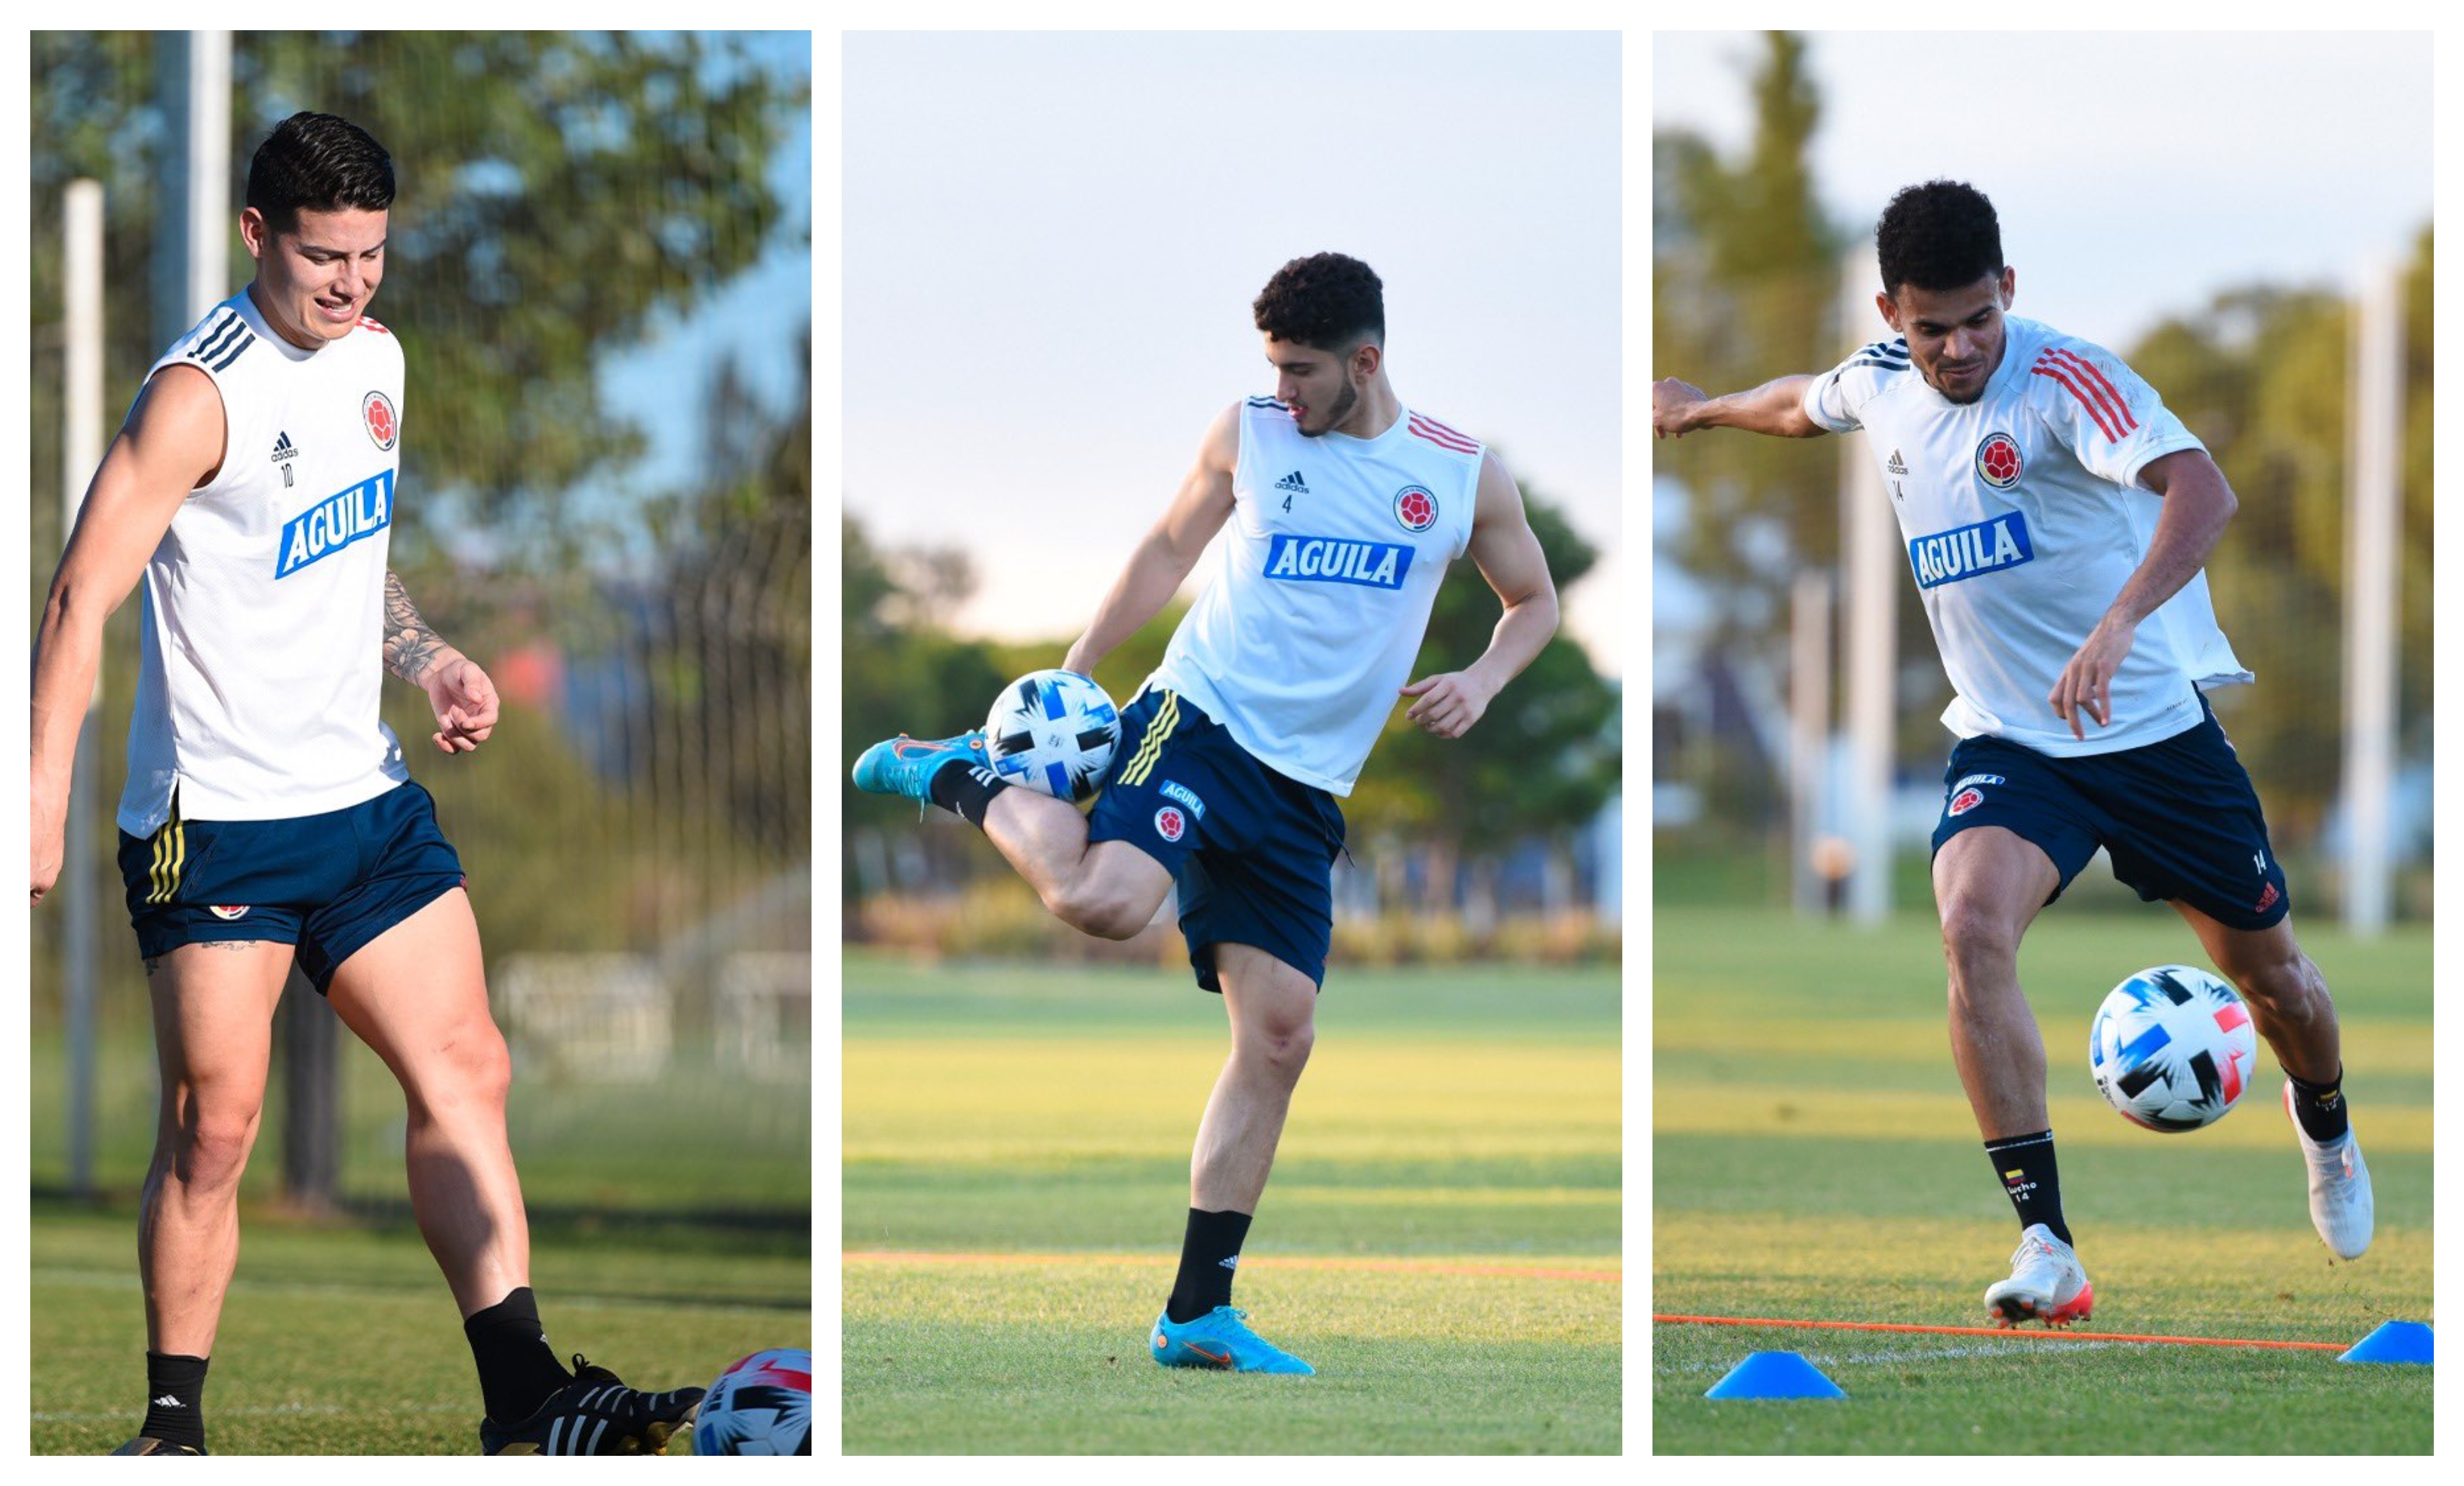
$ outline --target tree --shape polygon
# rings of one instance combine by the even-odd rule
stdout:
[[[542,33],[271,33],[233,35],[232,261],[247,266],[234,225],[250,155],[274,124],[301,107],[341,114],[368,128],[395,158],[399,186],[378,317],[401,334],[410,366],[404,481],[461,492],[496,540],[566,537],[577,509],[553,493],[640,450],[643,435],[604,409],[595,384],[600,356],[688,308],[757,256],[783,215],[764,167],[803,96],[752,63],[740,39]],[[32,41],[35,489],[58,488],[58,377],[46,372],[58,344],[60,187],[78,175],[103,180],[107,193],[106,282],[128,287],[108,315],[107,403],[123,408],[162,345],[144,295],[166,129],[154,101],[152,34],[41,32]],[[36,565],[47,573],[60,535],[50,521],[36,527]]]

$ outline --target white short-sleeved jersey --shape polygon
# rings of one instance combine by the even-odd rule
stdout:
[[[1446,565],[1468,549],[1484,451],[1480,443],[1408,408],[1377,438],[1300,434],[1283,404],[1261,396],[1241,407],[1235,502],[1211,579],[1175,634],[1162,663],[1147,683],[1187,695],[1261,762],[1302,783],[1347,796],[1410,676]]]
[[[222,399],[227,431],[222,462],[213,479],[184,500],[143,574],[143,645],[119,825],[133,836],[149,836],[168,818],[176,789],[181,816],[198,820],[266,819],[328,813],[368,800],[409,777],[398,740],[379,719],[384,580],[396,495],[404,360],[397,341],[372,319],[312,353],[281,339],[244,291],[215,308],[148,372],[187,365],[211,378]]]
[[[2144,621],[2111,685],[2111,725],[2076,739],[2047,700],[2060,674],[2145,557],[2162,510],[2161,498],[2136,484],[2146,464],[2167,453],[2204,447],[2121,360],[2101,348],[2025,318],[2008,317],[2004,358],[1974,404],[1949,403],[1911,366],[1904,338],[1869,345],[1811,383],[1802,402],[1809,418],[1835,433],[1863,429],[1906,541],[1910,565],[1956,696],[1941,719],[1956,735],[1994,735],[2052,755],[2091,755],[2160,741],[2199,724],[2203,714],[2196,688],[2252,681],[2216,624],[2203,571]]]

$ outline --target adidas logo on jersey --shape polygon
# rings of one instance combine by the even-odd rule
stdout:
[[[1900,450],[1894,449],[1887,466],[1887,471],[1894,475],[1905,475],[1908,471]]]
[[[269,462],[281,463],[295,460],[299,456],[296,448],[285,430],[279,433]]]
[[[1275,483],[1274,490],[1303,493],[1309,492],[1302,473],[1297,470]]]

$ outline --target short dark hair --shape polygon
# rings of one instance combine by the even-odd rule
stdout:
[[[1382,343],[1385,327],[1380,278],[1366,263],[1342,253],[1323,252],[1290,260],[1275,273],[1252,305],[1257,330],[1277,339],[1329,351],[1344,351],[1364,340]]]
[[[335,116],[303,111],[285,119],[258,147],[251,161],[245,205],[257,210],[276,232],[296,228],[298,210],[388,209],[396,194],[392,163],[383,145],[360,126]]]
[[[1902,188],[1887,205],[1877,227],[1877,250],[1884,293],[1895,295],[1903,286],[1937,291],[1963,288],[2006,267],[1995,210],[1987,196],[1967,183],[1935,180]]]

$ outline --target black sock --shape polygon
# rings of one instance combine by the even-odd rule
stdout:
[[[985,767],[967,763],[964,759],[954,759],[939,768],[931,781],[930,794],[934,803],[954,812],[980,829],[988,807],[999,793],[1010,787]]]
[[[139,1434],[202,1451],[206,1442],[202,1414],[202,1397],[209,1361],[202,1357],[146,1352],[147,1410]]]
[[[1230,1211],[1211,1213],[1191,1209],[1188,1215],[1183,1250],[1174,1291],[1167,1304],[1167,1316],[1175,1324],[1183,1323],[1229,1302],[1240,1251],[1253,1215]]]
[[[2294,1115],[2303,1132],[2315,1143],[2332,1143],[2345,1135],[2349,1127],[2348,1112],[2341,1093],[2342,1066],[2334,1080],[2324,1085],[2314,1085],[2287,1073],[2293,1091],[2292,1107]]]
[[[2022,1228],[2042,1223],[2064,1244],[2072,1243],[2072,1236],[2063,1219],[2059,1196],[2058,1170],[2051,1130],[1985,1143],[1985,1148],[2015,1209]]]
[[[517,1424],[532,1415],[549,1396],[572,1380],[545,1342],[532,1289],[526,1286],[514,1289],[504,1300],[467,1318],[464,1328],[474,1355],[488,1416],[502,1425]]]

